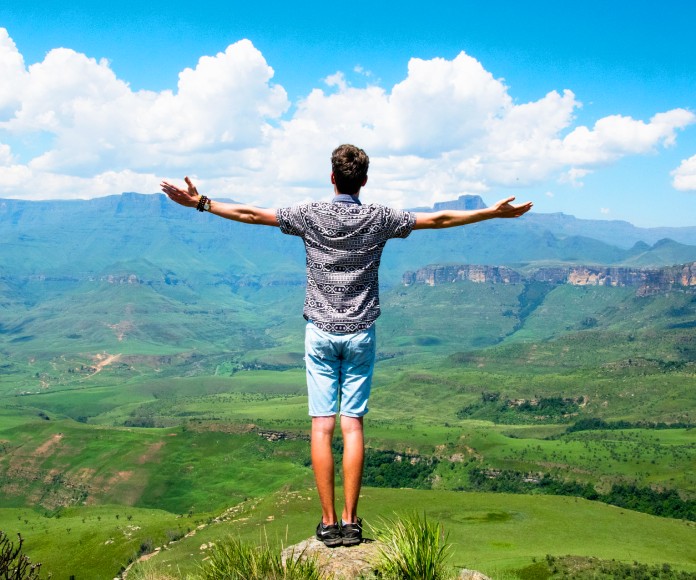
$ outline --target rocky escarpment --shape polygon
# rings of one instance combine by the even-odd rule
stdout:
[[[406,272],[402,279],[403,285],[424,284],[432,286],[463,281],[479,283],[508,284],[517,284],[537,281],[554,284],[569,284],[579,286],[637,287],[637,295],[643,296],[668,291],[676,287],[696,287],[696,262],[688,264],[661,268],[645,269],[622,267],[576,266],[542,268],[523,274],[507,267],[475,265],[430,265],[415,271]]]

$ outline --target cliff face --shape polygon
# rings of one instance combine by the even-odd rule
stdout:
[[[433,211],[439,211],[448,209],[463,210],[472,210],[483,209],[487,207],[480,196],[476,195],[461,195],[457,200],[444,202],[435,203],[433,207]]]
[[[409,271],[404,274],[402,280],[404,285],[425,284],[432,286],[461,281],[468,281],[480,283],[490,282],[490,283],[513,284],[525,282],[518,272],[506,267],[471,265],[456,265],[442,266],[434,265],[422,268],[414,272]]]
[[[541,268],[526,275],[505,267],[473,265],[433,265],[405,273],[402,279],[403,285],[424,284],[432,286],[462,281],[468,281],[477,283],[516,284],[534,281],[555,284],[569,284],[579,286],[597,286],[636,287],[638,295],[643,296],[668,291],[674,287],[696,287],[696,262],[684,265],[653,269],[643,269],[620,267],[604,267],[582,266]]]

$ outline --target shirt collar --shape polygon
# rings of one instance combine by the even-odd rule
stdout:
[[[334,195],[331,203],[341,203],[354,204],[361,205],[361,201],[357,195],[342,194],[341,193]]]

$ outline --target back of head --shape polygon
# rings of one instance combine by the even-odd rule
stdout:
[[[341,193],[345,194],[354,195],[358,193],[360,189],[364,184],[366,179],[369,165],[369,158],[365,151],[353,145],[347,144],[342,144],[333,151],[331,159],[332,165],[332,170],[337,190]]]

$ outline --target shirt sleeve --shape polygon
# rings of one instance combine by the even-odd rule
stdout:
[[[387,230],[389,233],[389,238],[407,238],[413,230],[416,222],[416,214],[412,212],[389,208],[387,210]]]
[[[303,212],[304,205],[297,205],[292,207],[282,208],[278,208],[276,211],[276,217],[278,221],[281,232],[285,234],[303,237],[306,230],[305,210]]]

